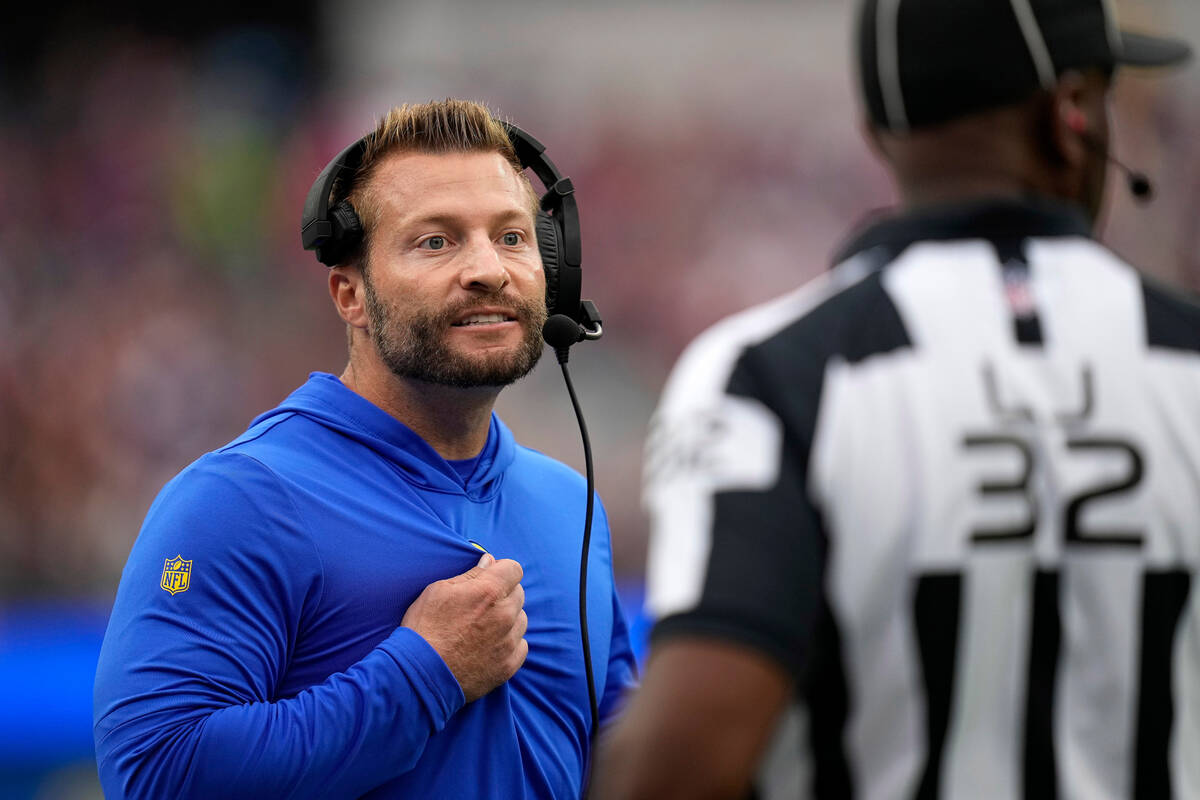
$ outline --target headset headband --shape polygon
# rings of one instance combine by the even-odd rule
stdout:
[[[527,132],[512,123],[501,121],[502,125],[506,131],[521,166],[531,170],[543,185],[546,191],[540,202],[542,210],[556,215],[561,220],[564,237],[562,259],[567,265],[577,268],[581,267],[581,242],[579,220],[573,185],[569,177],[562,177],[553,163],[545,153],[545,146]]]
[[[574,188],[569,178],[562,177],[553,163],[545,154],[545,146],[532,136],[515,125],[501,120],[521,167],[532,171],[547,190],[540,203],[542,210],[550,213],[559,212],[565,233],[563,261],[575,268],[581,266],[581,241],[579,233],[577,204],[573,196]],[[320,249],[335,232],[330,217],[330,201],[333,188],[339,180],[350,181],[360,166],[366,147],[366,136],[344,148],[322,171],[312,185],[304,203],[301,225],[302,242],[304,249],[317,251],[317,258],[331,267],[327,260],[321,257]]]

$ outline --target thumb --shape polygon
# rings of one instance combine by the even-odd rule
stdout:
[[[495,563],[494,557],[485,552],[474,567],[464,572],[447,579],[448,583],[456,584],[465,581],[473,580],[479,577],[481,571],[491,566]]]

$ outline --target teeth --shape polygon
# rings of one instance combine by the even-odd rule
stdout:
[[[492,314],[478,314],[470,316],[455,324],[461,326],[479,324],[486,324],[504,322],[505,318],[503,314],[494,313]]]

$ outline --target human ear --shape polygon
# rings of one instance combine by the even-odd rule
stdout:
[[[1049,145],[1058,161],[1071,167],[1080,167],[1087,163],[1093,150],[1106,148],[1099,125],[1089,114],[1086,79],[1078,71],[1067,71],[1060,78],[1058,83],[1051,93],[1052,112],[1047,120]]]
[[[368,320],[365,305],[365,286],[362,272],[359,267],[342,265],[332,268],[329,273],[328,286],[331,298],[340,317],[349,325],[356,328],[366,329]]]

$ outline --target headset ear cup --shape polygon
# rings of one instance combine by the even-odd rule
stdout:
[[[321,260],[329,266],[334,266],[345,261],[351,256],[361,243],[363,231],[361,220],[348,200],[342,200],[329,209],[328,217],[331,223],[331,234],[327,243],[322,246]]]
[[[540,254],[545,275],[547,309],[549,314],[561,313],[558,307],[558,284],[561,265],[560,257],[561,251],[561,234],[558,223],[552,216],[539,210],[535,223],[535,229]]]

